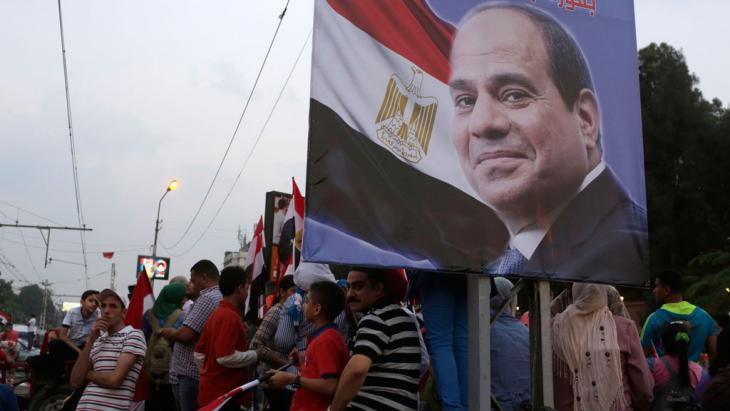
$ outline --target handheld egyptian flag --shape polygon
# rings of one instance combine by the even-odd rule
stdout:
[[[292,179],[292,200],[288,209],[280,238],[279,255],[279,261],[281,261],[283,266],[279,273],[284,273],[290,264],[297,265],[294,248],[301,250],[303,232],[305,203],[304,199],[293,177]]]
[[[256,379],[231,390],[210,403],[200,408],[199,411],[217,411],[222,409],[230,400],[247,391],[257,386],[261,383],[268,379],[271,374],[265,374]],[[276,370],[281,371],[291,366],[291,363],[288,363]]]
[[[138,276],[137,282],[134,288],[124,320],[125,324],[141,330],[143,329],[143,317],[145,312],[153,308],[154,304],[154,296],[149,278],[143,270]],[[148,398],[150,393],[148,380],[143,369],[140,373],[136,386],[133,399],[135,402],[144,400]]]
[[[246,259],[246,269],[251,268],[251,281],[255,280],[263,271],[264,263],[264,257],[263,250],[265,246],[263,216],[261,216],[259,222],[258,222],[251,242],[249,246],[248,253]]]

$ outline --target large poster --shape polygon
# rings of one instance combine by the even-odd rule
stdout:
[[[493,2],[466,0],[395,1],[317,0],[315,6],[307,193],[303,259],[311,261],[475,273],[570,281],[589,281],[628,285],[648,285],[648,239],[635,27],[632,1],[565,0],[520,0]]]

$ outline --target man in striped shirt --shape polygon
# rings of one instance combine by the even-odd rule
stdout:
[[[397,270],[355,268],[348,273],[348,285],[347,302],[351,311],[365,313],[358,325],[358,329],[354,339],[353,354],[342,374],[331,407],[332,411],[353,410],[416,410],[418,405],[418,390],[421,356],[419,335],[416,324],[411,317],[392,296],[399,293],[388,290],[389,278],[399,275]]]
[[[72,371],[70,382],[75,389],[86,386],[76,409],[88,411],[117,410],[130,410],[136,383],[141,369],[146,349],[145,339],[141,331],[125,325],[123,321],[126,310],[124,302],[117,293],[110,289],[105,289],[98,295],[101,306],[101,318],[94,323],[87,341]]]

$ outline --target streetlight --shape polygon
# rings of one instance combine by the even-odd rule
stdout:
[[[157,243],[158,235],[160,228],[159,229],[160,219],[160,211],[162,200],[164,199],[168,192],[176,190],[179,186],[178,180],[173,180],[169,182],[169,183],[165,191],[160,199],[158,203],[157,217],[155,227],[154,243],[153,244],[152,256],[156,258]]]

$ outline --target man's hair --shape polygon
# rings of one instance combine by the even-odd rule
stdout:
[[[529,5],[515,4],[504,2],[497,2],[480,5],[471,10],[462,20],[459,27],[476,15],[489,10],[510,10],[521,14],[530,19],[541,32],[549,64],[548,73],[559,92],[567,108],[572,111],[572,107],[582,89],[588,89],[595,92],[588,64],[576,41],[560,23],[551,16],[543,11]]]
[[[658,273],[654,276],[664,285],[670,288],[673,294],[681,294],[683,291],[682,277],[678,272],[670,270],[666,270]]]
[[[289,204],[289,200],[284,197],[283,197],[279,199],[277,203],[277,208],[282,209],[288,206]]]
[[[278,288],[281,290],[287,290],[290,288],[295,286],[293,275],[289,274],[290,275],[286,275],[280,280]]]
[[[341,313],[345,306],[345,295],[342,289],[335,282],[327,281],[314,282],[310,287],[309,294],[310,302],[313,304],[320,304],[323,312],[327,320],[332,321]]]
[[[383,291],[387,293],[387,285],[385,279],[385,270],[376,268],[364,267],[352,266],[349,271],[357,271],[365,273],[369,282],[373,285],[380,282],[383,286]]]
[[[99,294],[99,291],[91,289],[85,291],[84,292],[81,296],[81,300],[85,300],[90,296],[95,294]]]
[[[172,278],[169,280],[169,284],[180,284],[187,285],[187,284],[189,281],[187,277],[180,275],[181,276],[176,276]]]
[[[247,284],[248,280],[247,276],[243,268],[236,266],[231,266],[223,269],[220,276],[219,287],[220,291],[223,296],[229,296],[233,294],[238,286]]]
[[[219,272],[215,264],[209,260],[204,260],[199,261],[192,266],[190,271],[204,276],[212,280],[219,280]]]

